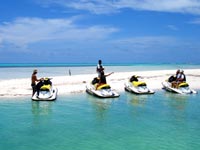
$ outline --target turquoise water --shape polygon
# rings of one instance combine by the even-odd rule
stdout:
[[[110,99],[99,99],[86,94],[86,93],[63,96],[58,95],[58,99],[54,102],[35,102],[31,101],[30,97],[22,98],[4,98],[0,97],[0,149],[17,150],[30,150],[34,149],[43,150],[84,150],[82,149],[91,150],[97,149],[100,150],[158,150],[197,150],[200,146],[200,109],[200,95],[182,95],[167,93],[164,91],[156,91],[155,95],[133,95],[126,92],[122,92],[120,98]],[[20,66],[13,66],[13,64],[0,64],[0,80],[10,79],[29,78],[33,69],[37,68],[39,70],[38,77],[67,76],[70,69],[72,75],[81,74],[96,74],[96,64],[69,65],[63,64],[52,65],[28,64],[20,64]],[[159,65],[139,64],[133,65],[129,64],[124,66],[110,65],[105,65],[105,72],[121,72],[136,71],[176,69],[199,69],[200,65],[173,64]]]
[[[64,76],[68,76],[70,71],[72,75],[89,74],[96,74],[96,64],[0,64],[0,80],[11,79],[30,78],[31,74],[34,69],[38,69],[38,76],[41,77],[45,77]],[[105,71],[106,73],[115,72],[129,72],[140,71],[161,70],[167,70],[188,69],[199,69],[200,65],[196,64],[120,64],[109,64],[105,65]]]
[[[55,102],[32,102],[29,97],[25,98],[9,99],[0,98],[0,115],[1,119],[0,124],[0,149],[19,150],[67,150],[95,150],[93,149],[103,150],[167,150],[171,149],[176,150],[197,150],[200,146],[200,100],[200,95],[181,95],[170,93],[163,91],[156,91],[155,95],[134,95],[126,92],[122,92],[120,98],[110,99],[99,99],[85,93],[59,97]]]
[[[1,68],[6,67],[80,67],[95,66],[98,62],[99,61],[92,63],[0,63],[0,66]],[[147,63],[106,63],[106,62],[102,64],[105,66],[184,66],[182,65],[187,66],[199,66],[200,64],[196,63],[187,64],[177,63],[170,63],[172,64],[166,63],[151,63],[153,64]]]

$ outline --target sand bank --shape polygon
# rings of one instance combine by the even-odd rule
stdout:
[[[138,75],[144,77],[140,80],[142,80],[146,82],[148,87],[154,90],[161,90],[162,88],[162,81],[166,80],[171,75],[175,74],[176,70],[161,70],[159,71],[149,71],[127,72],[116,72],[108,77],[107,78],[107,83],[111,85],[112,89],[113,89],[119,92],[123,92],[124,90],[124,83],[133,75]],[[50,77],[54,79],[52,79],[53,84],[57,87],[59,96],[60,95],[64,95],[74,93],[84,93],[86,84],[89,84],[93,78],[97,76],[97,74],[87,74],[89,75],[84,75],[64,76],[60,76]],[[4,80],[0,80],[0,97],[8,97],[31,96],[32,91],[30,78],[25,78],[23,79],[16,79]],[[200,69],[185,69],[184,71],[188,82],[191,88],[196,89],[200,89]]]

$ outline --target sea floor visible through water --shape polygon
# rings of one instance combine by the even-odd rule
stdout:
[[[126,92],[121,92],[120,98],[103,99],[94,97],[85,93],[62,96],[58,96],[57,100],[52,102],[43,102],[31,101],[30,97],[18,98],[0,98],[0,115],[1,119],[0,124],[0,149],[17,150],[67,150],[65,149],[74,150],[92,150],[96,149],[101,150],[167,150],[197,150],[200,146],[200,100],[200,95],[179,95],[161,90],[152,95],[136,95]]]

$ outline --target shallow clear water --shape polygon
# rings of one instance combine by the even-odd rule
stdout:
[[[0,115],[1,119],[0,124],[0,149],[19,150],[31,150],[35,149],[46,150],[64,150],[68,149],[77,150],[83,149],[90,150],[98,149],[99,150],[145,150],[149,149],[164,150],[197,150],[200,146],[200,100],[200,95],[181,95],[170,93],[163,91],[158,91],[153,95],[134,95],[126,92],[122,92],[120,98],[108,99],[100,99],[87,94],[86,93],[66,96],[59,96],[57,100],[53,102],[37,102],[31,101],[29,97],[16,99],[6,99],[0,98]]]

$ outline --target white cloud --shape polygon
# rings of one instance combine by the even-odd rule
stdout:
[[[130,1],[126,0],[120,0],[118,3],[119,7],[121,8],[125,7],[129,8],[145,10],[155,11],[168,12],[172,12],[189,13],[200,14],[200,1],[196,0],[141,0],[134,0]]]
[[[73,19],[51,19],[31,18],[19,18],[12,22],[8,22],[1,25],[0,26],[0,43],[11,43],[17,46],[25,46],[31,43],[39,42],[43,41],[52,40],[89,40],[105,38],[110,34],[117,31],[117,29],[112,27],[99,26],[81,27],[76,26]]]
[[[48,0],[46,1],[42,0],[41,3],[56,4],[60,5],[64,7],[80,10],[86,10],[96,14],[101,14],[117,12],[124,8],[128,8],[136,10],[159,11],[162,12],[172,12],[183,13],[196,14],[200,14],[200,1],[198,0],[70,0],[72,1],[66,0]]]
[[[104,0],[98,0],[92,1],[82,0],[80,1],[74,2],[72,1],[68,3],[66,3],[66,6],[69,7],[74,8],[80,10],[86,10],[96,14],[109,13],[116,12],[117,10],[113,4],[112,2]]]
[[[46,7],[48,7],[52,5],[59,5],[63,7],[69,8],[77,10],[83,10],[88,11],[92,13],[99,14],[104,14],[116,12],[118,11],[115,6],[114,3],[115,0],[41,0],[36,1],[40,4],[41,4]]]

